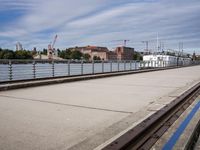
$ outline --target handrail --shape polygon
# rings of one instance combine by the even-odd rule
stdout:
[[[1,59],[0,62],[0,84],[1,82],[10,81],[15,81],[25,79],[36,79],[48,77],[70,76],[77,75],[93,74],[98,73],[112,72],[127,71],[143,69],[148,68],[161,68],[173,66],[185,66],[197,64],[200,64],[200,62],[188,61],[190,62],[179,61],[178,63],[176,62],[173,63],[168,61],[144,61],[126,60],[98,61],[92,60],[94,61],[74,60],[20,60],[12,59],[14,60]]]

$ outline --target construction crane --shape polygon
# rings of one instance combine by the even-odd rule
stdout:
[[[127,42],[131,41],[129,40],[123,40],[124,42],[124,47],[126,47]]]
[[[56,51],[54,47],[58,36],[56,35],[54,38],[54,40],[52,44],[50,43],[48,46],[48,57],[49,59],[53,59],[54,58],[52,57],[57,55]]]
[[[148,54],[149,52],[148,48],[149,42],[150,41],[143,41],[141,42],[146,44],[146,49],[145,49]]]
[[[127,42],[131,41],[126,39],[124,40],[114,40],[110,42],[113,42],[118,41],[123,42],[123,46],[126,47],[127,43]]]

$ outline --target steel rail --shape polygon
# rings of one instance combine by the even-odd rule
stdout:
[[[151,148],[157,141],[168,129],[180,116],[194,101],[200,94],[200,82],[194,86],[175,99],[170,103],[137,125],[115,140],[111,143],[104,147],[103,150],[134,150],[138,149],[147,150]]]

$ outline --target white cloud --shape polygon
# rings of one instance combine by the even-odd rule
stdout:
[[[51,0],[47,1],[31,0],[19,0],[20,3],[16,3],[16,0],[9,0],[0,7],[10,6],[11,8],[24,9],[28,10],[23,16],[18,19],[17,23],[13,24],[5,28],[3,32],[0,28],[0,37],[9,37],[14,41],[20,41],[31,48],[36,45],[42,48],[50,42],[55,34],[58,34],[59,38],[56,46],[63,48],[70,46],[79,45],[97,44],[102,45],[115,46],[115,43],[109,41],[120,39],[132,39],[129,45],[139,49],[145,46],[139,41],[143,40],[154,39],[158,31],[161,38],[167,40],[168,47],[176,48],[176,42],[182,41],[192,48],[200,46],[197,42],[200,36],[199,27],[200,23],[199,18],[200,2],[197,0],[162,0],[137,2],[131,1],[128,2],[120,1],[115,2],[111,0],[56,0],[58,1]],[[152,48],[155,46],[152,43]]]

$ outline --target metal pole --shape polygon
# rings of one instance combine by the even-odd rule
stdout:
[[[135,70],[137,70],[137,61],[135,61]]]
[[[141,61],[139,61],[139,62],[138,66],[139,64],[138,69],[141,69]]]
[[[102,73],[104,73],[104,60],[102,60]]]
[[[119,71],[119,59],[117,62],[118,68],[118,73]]]
[[[54,61],[52,59],[52,77],[56,76],[55,75],[55,71],[54,68],[55,70],[54,65]]]
[[[94,60],[92,60],[92,74],[94,74]]]
[[[70,76],[70,60],[68,60],[68,76]]]
[[[33,79],[37,78],[36,77],[36,64],[34,60],[33,62]]]
[[[81,60],[81,75],[83,75],[83,60]]]
[[[126,69],[126,61],[124,61],[124,72]]]
[[[11,81],[13,79],[12,66],[12,62],[13,61],[9,60],[9,80]]]
[[[112,72],[112,61],[110,61],[110,72]]]
[[[132,68],[132,61],[130,61],[130,71]]]

